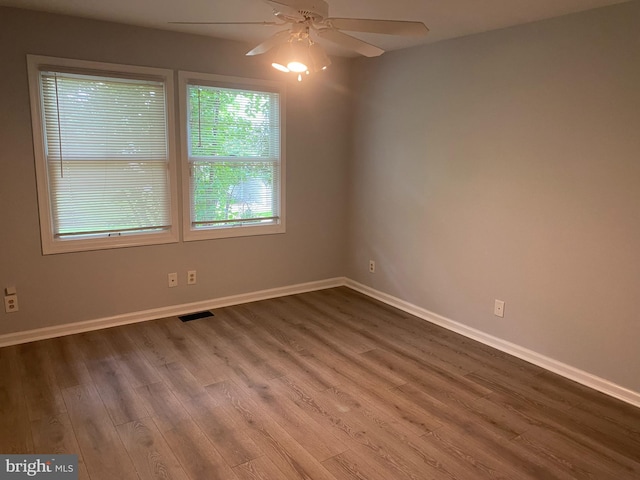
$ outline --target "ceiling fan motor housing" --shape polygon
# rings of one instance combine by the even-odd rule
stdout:
[[[292,8],[296,9],[300,14],[306,18],[310,18],[317,21],[327,18],[329,14],[329,10],[328,3],[323,0],[299,0],[291,4]]]

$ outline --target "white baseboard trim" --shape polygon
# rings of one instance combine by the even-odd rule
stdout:
[[[273,298],[342,286],[346,286],[415,316],[529,362],[567,378],[633,405],[640,408],[640,392],[633,391],[602,378],[540,354],[536,352],[472,328],[360,283],[344,277],[338,277],[329,279],[235,295],[186,304],[163,307],[86,321],[0,335],[0,347],[13,345],[123,325],[224,307]]]
[[[640,408],[640,392],[636,392],[597,376],[540,354],[536,352],[488,334],[432,312],[405,301],[347,278],[345,285],[357,291],[415,316],[509,354],[536,365],[574,381]]]
[[[341,286],[346,285],[346,277],[337,277],[329,279],[264,290],[260,291],[185,304],[157,308],[97,319],[18,332],[0,335],[0,347],[13,345],[101,329],[128,324],[208,310],[245,303]]]

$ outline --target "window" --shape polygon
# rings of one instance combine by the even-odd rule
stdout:
[[[284,129],[281,114],[285,98],[278,84],[267,82],[185,72],[180,72],[180,84],[181,126],[184,164],[184,239],[189,240],[280,233],[284,232],[284,159],[282,144]]]
[[[126,66],[45,57],[29,56],[28,61],[43,253],[53,253],[174,242],[179,239],[174,220],[177,216],[174,156],[172,152],[173,112],[173,73],[168,70]]]

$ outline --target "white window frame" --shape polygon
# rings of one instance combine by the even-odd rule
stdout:
[[[182,161],[183,238],[186,241],[286,233],[286,228],[285,216],[286,210],[285,111],[285,87],[282,83],[261,80],[184,71],[179,71],[180,136]],[[206,229],[196,229],[192,228],[191,167],[189,158],[188,113],[188,86],[193,83],[200,85],[206,85],[230,88],[261,90],[278,93],[279,97],[280,119],[280,147],[279,218],[277,224],[259,225],[239,225],[228,227],[221,227]]]
[[[172,70],[69,59],[32,55],[27,55],[34,149],[42,246],[43,255],[49,254],[170,243],[179,241],[177,174],[175,147],[174,74]],[[40,81],[40,72],[45,69],[58,70],[64,72],[141,79],[149,79],[163,82],[165,86],[165,101],[167,128],[168,182],[168,191],[170,195],[170,226],[166,229],[158,232],[136,233],[114,236],[83,237],[68,239],[55,238],[53,228],[52,209],[49,184],[42,115],[43,111]]]

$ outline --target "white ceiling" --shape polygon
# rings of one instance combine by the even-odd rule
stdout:
[[[516,25],[590,9],[624,2],[629,0],[328,0],[330,16],[423,21],[431,31],[425,38],[409,38],[367,34],[353,34],[386,50],[393,50]],[[198,26],[170,25],[169,21],[273,21],[272,7],[260,0],[0,0],[1,5],[51,12],[197,34],[243,41],[251,48],[277,31],[279,27],[251,26]],[[352,56],[351,52],[321,42],[333,55]]]

